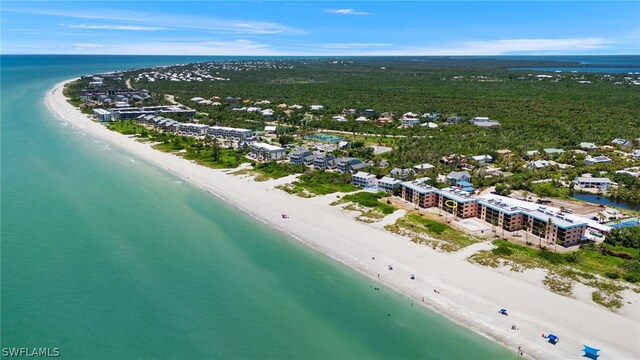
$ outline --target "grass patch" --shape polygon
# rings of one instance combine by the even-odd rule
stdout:
[[[336,192],[350,192],[358,190],[359,188],[353,185],[349,184],[350,180],[350,175],[320,170],[301,175],[298,180],[294,182],[284,190],[292,194],[296,194],[305,191],[317,195],[324,195]]]
[[[373,193],[364,191],[360,192],[343,196],[341,200],[333,204],[351,202],[359,205],[363,207],[375,209],[381,213],[387,215],[392,213],[397,209],[393,206],[379,201],[381,199],[389,196],[388,194],[381,192]]]
[[[574,283],[570,278],[561,276],[556,274],[552,274],[548,273],[543,280],[543,284],[553,292],[561,295],[568,296],[572,295]]]
[[[340,199],[330,204],[330,205],[334,206],[342,204],[346,204],[343,208],[344,210],[361,212],[355,219],[362,222],[371,223],[375,222],[394,212],[396,208],[388,204],[382,202],[379,200],[389,195],[382,192],[375,193],[365,192],[357,192],[359,193],[349,194],[344,196]]]
[[[263,176],[256,177],[256,181],[264,181],[270,179],[276,179],[284,177],[289,175],[302,173],[306,171],[307,167],[303,165],[298,165],[292,164],[288,162],[277,162],[274,161],[266,163],[258,163],[253,168]]]
[[[484,266],[497,267],[505,265],[510,266],[512,271],[520,271],[532,268],[540,268],[548,270],[548,274],[543,281],[544,285],[554,292],[564,295],[571,295],[574,285],[576,281],[597,289],[593,294],[593,301],[601,305],[614,310],[622,306],[622,300],[621,291],[629,288],[634,291],[640,291],[640,287],[626,279],[635,280],[633,277],[640,266],[640,262],[636,259],[625,259],[609,255],[609,251],[597,250],[607,245],[591,246],[584,246],[579,250],[573,253],[561,254],[511,243],[500,239],[492,242],[497,247],[490,251],[481,251],[471,256],[468,260]],[[633,253],[636,249],[627,249],[617,248],[617,252]]]
[[[619,309],[622,305],[622,297],[619,293],[615,292],[601,291],[594,291],[592,294],[592,300],[597,303],[603,306],[612,310]]]
[[[481,241],[480,238],[466,234],[453,228],[446,224],[442,223],[422,217],[416,214],[410,214],[397,220],[395,224],[388,225],[384,228],[390,231],[405,236],[410,236],[416,242],[423,243],[444,251],[456,251],[473,244]]]

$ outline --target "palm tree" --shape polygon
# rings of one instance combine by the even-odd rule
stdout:
[[[542,235],[545,229],[545,224],[543,223],[539,223],[536,227],[536,231],[538,232],[539,242],[539,248],[543,247],[542,246],[541,244],[542,240]],[[546,239],[546,232],[544,235]]]
[[[552,220],[553,221],[551,217],[550,216],[546,224],[545,233],[545,240],[549,241],[548,240],[549,231],[550,229],[553,224]]]
[[[497,228],[498,220],[494,218],[489,222],[493,225],[493,230],[494,234],[497,233]]]

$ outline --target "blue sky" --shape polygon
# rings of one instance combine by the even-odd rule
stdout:
[[[1,34],[0,51],[4,54],[113,54],[168,55],[488,55],[555,54],[640,54],[640,1],[608,2],[582,2],[566,1],[544,2],[508,2],[362,1],[340,2],[318,1],[250,1],[216,2],[139,1],[135,2],[103,1],[39,2],[3,1],[1,10]]]

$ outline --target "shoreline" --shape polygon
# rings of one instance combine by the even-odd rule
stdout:
[[[521,345],[526,357],[539,358],[581,358],[582,343],[602,349],[603,358],[630,359],[640,357],[640,324],[638,320],[612,312],[593,304],[555,294],[542,287],[519,278],[522,274],[506,274],[494,269],[480,267],[452,254],[439,253],[426,246],[413,243],[407,239],[370,225],[357,222],[339,208],[327,205],[335,198],[335,194],[308,199],[299,198],[273,188],[275,180],[259,182],[201,166],[179,157],[153,149],[148,145],[107,129],[101,124],[94,122],[66,101],[62,91],[64,84],[74,80],[70,79],[59,83],[45,93],[45,104],[54,116],[89,134],[113,144],[142,159],[175,175],[289,237],[412,299],[419,304],[514,351]],[[563,340],[554,347],[541,339],[540,334],[550,332],[559,335]],[[509,308],[511,317],[500,316],[496,311],[503,307]],[[287,221],[280,218],[281,213],[289,214]],[[409,280],[409,274],[416,274],[416,280]],[[511,324],[516,324],[520,330],[511,330]],[[386,269],[392,263],[395,269],[391,272]]]

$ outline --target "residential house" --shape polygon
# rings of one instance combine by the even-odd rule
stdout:
[[[610,179],[606,178],[588,177],[577,177],[574,181],[579,188],[584,189],[598,189],[605,190],[609,188],[613,183]]]
[[[546,167],[550,165],[551,164],[547,161],[543,160],[535,160],[537,161],[532,161],[527,164],[526,166],[528,169],[535,170],[539,170]]]
[[[476,117],[471,120],[471,122],[475,125],[481,127],[490,127],[499,126],[500,124],[501,123],[495,120],[492,120],[487,117]]]
[[[438,161],[441,163],[446,165],[455,166],[462,166],[466,165],[467,161],[467,160],[466,156],[462,155],[455,154],[451,154],[451,155],[444,156]]]
[[[496,152],[499,156],[509,158],[507,157],[511,157],[513,154],[511,150],[505,149],[499,149],[501,150],[496,150]]]
[[[623,146],[626,146],[630,144],[630,142],[628,140],[620,138],[617,138],[612,140],[612,144]]]
[[[416,165],[412,168],[417,171],[426,171],[431,169],[435,167],[436,166],[430,165],[432,164],[424,163],[426,164],[422,164]]]
[[[551,156],[558,155],[564,153],[564,151],[563,149],[553,148],[544,148],[543,150],[547,155]]]
[[[593,143],[589,142],[581,142],[579,145],[580,148],[589,150],[590,149],[597,149],[597,145]]]
[[[631,154],[631,156],[637,159],[638,158],[640,158],[640,149],[638,149],[634,150]]]
[[[368,118],[364,116],[361,116],[357,118],[356,117],[355,121],[360,122],[367,122],[368,120]]]
[[[360,115],[367,117],[365,116],[374,116],[376,115],[376,111],[373,109],[366,109],[362,111],[361,110]]]
[[[344,150],[345,149],[349,146],[350,143],[347,141],[339,141],[337,145],[338,149]]]
[[[401,121],[403,126],[412,126],[420,123],[420,120],[417,114],[410,112],[408,112],[402,115]]]
[[[292,164],[300,165],[305,164],[304,159],[309,156],[314,154],[312,154],[312,152],[306,149],[297,149],[289,154],[289,159]]]
[[[393,118],[391,117],[387,117],[381,116],[383,117],[379,117],[376,121],[377,124],[382,125],[389,124],[393,123]]]
[[[361,169],[367,165],[359,159],[355,158],[337,158],[336,161],[336,171],[343,173],[351,173]]]
[[[196,97],[189,99],[193,102],[196,102],[197,103],[206,99],[203,98],[201,97]]]
[[[286,151],[284,148],[277,146],[261,142],[256,142],[249,145],[250,153],[257,159],[263,161],[269,161],[280,160],[286,157]]]
[[[332,118],[334,121],[345,122],[348,120],[344,117],[345,116],[339,115],[337,116],[333,116]]]
[[[427,127],[431,129],[434,129],[439,127],[439,125],[433,122],[429,122],[419,125],[422,127]]]
[[[459,116],[455,115],[450,117],[449,116],[446,120],[446,123],[450,124],[454,123],[458,123],[463,121],[463,118]]]
[[[528,151],[525,151],[525,155],[529,158],[534,158],[541,154],[540,153],[538,150],[532,150]]]
[[[409,168],[402,169],[400,168],[395,168],[390,171],[390,175],[392,178],[399,179],[405,179],[407,178],[415,175],[415,171],[413,169]]]
[[[401,180],[395,179],[391,177],[386,176],[381,179],[377,181],[378,187],[378,189],[393,194],[396,190],[400,188]]]
[[[324,109],[325,109],[323,105],[310,105],[310,110],[313,111],[324,111]]]
[[[471,156],[471,159],[478,162],[481,165],[485,165],[492,162],[493,161],[493,157],[490,155],[479,155],[475,156]]]
[[[330,154],[318,154],[320,155],[316,155],[313,161],[313,165],[315,169],[324,170],[329,169],[333,169],[335,166],[335,161],[336,157],[334,155]]]
[[[446,182],[451,185],[454,185],[462,181],[470,182],[471,178],[471,175],[466,171],[451,171],[446,177]]]
[[[365,188],[369,188],[375,186],[376,184],[376,179],[375,175],[360,171],[358,172],[352,176],[352,184],[358,186]]]
[[[612,163],[612,159],[609,158],[605,156],[597,156],[595,157],[589,157],[585,158],[585,165],[608,164]]]
[[[275,126],[265,126],[264,129],[265,134],[275,134],[277,129],[277,127]]]
[[[105,109],[101,109],[97,108],[99,109],[93,109],[93,115],[94,117],[102,122],[107,122],[111,121],[111,113]]]

